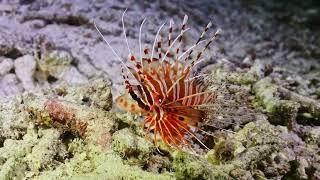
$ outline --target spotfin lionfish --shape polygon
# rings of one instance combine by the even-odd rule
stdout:
[[[219,29],[208,39],[204,40],[204,36],[212,25],[211,22],[207,24],[196,42],[185,51],[181,51],[181,47],[183,36],[189,29],[185,26],[189,17],[185,15],[177,37],[173,40],[173,20],[170,20],[168,31],[167,42],[164,43],[159,34],[166,23],[163,23],[157,31],[154,41],[152,49],[145,48],[142,52],[141,41],[141,34],[146,18],[141,22],[139,36],[140,58],[131,52],[127,38],[124,23],[125,10],[122,16],[122,26],[124,35],[129,53],[127,61],[131,62],[131,66],[127,65],[123,59],[118,55],[105,38],[95,23],[95,27],[102,38],[112,51],[121,63],[122,74],[125,87],[128,93],[117,98],[116,103],[120,108],[145,117],[144,122],[144,126],[147,132],[153,132],[155,145],[159,134],[164,143],[172,147],[179,148],[184,145],[191,146],[190,142],[190,138],[194,138],[205,147],[204,143],[195,135],[193,131],[198,128],[198,123],[202,121],[206,115],[207,111],[202,108],[207,104],[214,101],[216,97],[215,92],[211,90],[191,72],[195,65],[202,60],[201,58],[203,54],[208,48],[211,43],[216,39],[219,34]],[[200,48],[200,43],[205,45]],[[167,47],[165,51],[164,45]]]

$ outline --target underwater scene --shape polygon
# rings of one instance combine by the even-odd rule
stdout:
[[[0,180],[52,180],[87,179],[101,180],[161,179],[200,180],[228,179],[320,180],[320,2],[313,0],[293,1],[259,0],[155,0],[0,0]]]

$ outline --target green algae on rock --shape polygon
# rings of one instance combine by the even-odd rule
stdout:
[[[68,87],[63,91],[49,91],[45,93],[27,93],[11,100],[3,101],[8,103],[1,104],[0,115],[1,128],[0,135],[4,146],[0,148],[0,167],[1,165],[0,177],[4,179],[18,178],[37,179],[77,179],[92,178],[133,179],[174,179],[173,175],[167,172],[160,173],[154,173],[145,171],[138,166],[131,165],[125,160],[111,149],[112,138],[112,134],[117,131],[121,121],[115,114],[106,110],[110,109],[111,103],[99,102],[102,101],[111,101],[110,89],[104,85],[99,87],[98,83],[106,83],[103,81],[97,81],[97,83],[78,87]],[[153,147],[152,143],[146,141],[141,136],[134,135],[142,141],[139,144],[145,147],[149,144],[151,148]],[[152,149],[146,148],[141,158],[145,158],[152,153]],[[89,102],[83,102],[83,97],[89,97]],[[90,94],[93,92],[97,94],[91,100]],[[78,124],[86,124],[84,129]],[[100,94],[105,96],[99,100]],[[120,130],[114,137],[122,133]]]
[[[62,51],[55,51],[57,50],[50,52],[42,52],[44,53],[40,57],[36,57],[37,65],[39,70],[35,77],[37,77],[42,80],[47,80],[49,76],[51,76],[55,78],[59,78],[60,77],[62,72],[70,65],[72,61],[72,57],[71,56],[68,52]]]
[[[14,177],[29,177],[32,173],[32,176],[40,173],[40,171],[53,169],[56,165],[62,163],[57,160],[66,158],[67,154],[65,147],[59,139],[59,134],[57,130],[51,129],[44,130],[40,130],[37,133],[32,124],[28,129],[27,135],[26,133],[21,140],[15,140],[9,139],[5,140],[4,145],[0,150],[1,154],[1,166],[0,177],[6,179],[10,179]]]
[[[271,78],[264,78],[254,84],[253,89],[256,95],[255,104],[255,105],[259,106],[259,105],[264,107],[270,118],[269,121],[275,124],[286,125],[290,125],[294,120],[295,122],[295,117],[297,113],[300,106],[297,102],[292,101],[288,100],[283,100],[279,98],[280,94],[278,90],[279,87],[275,84],[273,84]]]
[[[175,177],[178,179],[228,179],[229,176],[228,173],[215,168],[202,157],[198,157],[189,153],[184,152],[180,151],[178,151],[174,153],[173,158],[174,158],[173,163],[173,168],[175,172]]]
[[[257,107],[262,106],[269,116],[271,122],[275,124],[286,125],[293,130],[297,120],[301,121],[306,120],[310,124],[319,124],[320,114],[320,103],[310,98],[302,96],[296,93],[292,92],[273,83],[271,77],[267,77],[260,80],[253,85],[253,91],[255,94],[255,98],[254,105]],[[302,115],[306,113],[310,115],[309,117],[297,118],[298,115]]]
[[[66,84],[62,85],[61,85],[55,89],[56,93],[64,96],[64,99],[68,100],[75,101],[80,104],[85,104],[83,105],[91,106],[102,109],[108,111],[112,108],[112,99],[111,86],[110,88],[111,83],[108,81],[102,78],[95,78],[97,79],[92,79],[90,83],[82,86],[71,87]]]
[[[73,157],[68,160],[63,164],[62,164],[52,171],[43,172],[37,179],[102,179],[100,178],[107,179],[173,179],[173,176],[168,173],[161,174],[157,174],[149,172],[144,171],[137,166],[129,165],[124,164],[122,158],[118,155],[110,151],[103,151],[95,146],[88,144],[74,141],[77,145],[73,145],[72,144],[73,148],[72,152],[74,152]]]
[[[258,78],[257,78],[255,74],[251,73],[243,72],[244,73],[234,72],[232,73],[228,73],[228,76],[225,78],[229,81],[235,84],[244,85],[250,85],[257,81]]]
[[[152,142],[148,141],[144,138],[137,135],[132,132],[133,131],[127,128],[126,128],[118,131],[113,134],[112,139],[112,146],[113,150],[119,154],[120,156],[125,157],[128,162],[134,164],[145,164],[148,160],[150,158],[151,154],[155,148]]]
[[[126,113],[111,113],[112,97],[109,82],[99,79],[95,80],[90,84],[72,87],[65,85],[60,86],[42,93],[27,93],[10,100],[1,100],[0,111],[0,142],[4,145],[0,149],[0,178],[53,179],[99,179],[103,178],[112,179],[222,179],[257,178],[264,179],[282,177],[297,177],[302,178],[309,177],[309,169],[314,169],[315,173],[320,172],[317,163],[320,157],[316,153],[316,148],[319,138],[316,129],[305,134],[305,143],[297,136],[291,132],[284,126],[274,126],[269,123],[266,116],[248,105],[250,98],[251,85],[262,110],[273,112],[277,110],[278,115],[289,118],[290,110],[294,110],[295,100],[291,107],[286,103],[292,100],[282,100],[278,94],[278,88],[269,80],[254,81],[255,76],[248,75],[248,80],[244,80],[246,75],[238,79],[238,72],[232,73],[220,70],[218,81],[213,80],[219,93],[216,110],[220,116],[233,118],[229,125],[228,118],[224,119],[217,116],[210,119],[214,125],[226,124],[220,128],[229,128],[239,122],[239,125],[234,133],[227,131],[223,134],[216,133],[214,138],[210,136],[212,143],[212,150],[205,152],[200,147],[198,154],[163,147],[160,141],[158,145],[160,150],[156,151],[156,147],[151,140],[144,139],[145,134],[138,118]],[[273,101],[283,103],[288,109],[274,109]],[[228,81],[228,87],[224,86],[220,89],[218,83]],[[247,112],[253,116],[247,116]]]

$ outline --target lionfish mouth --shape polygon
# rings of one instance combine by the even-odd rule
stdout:
[[[207,39],[204,38],[212,23],[210,22],[206,25],[196,42],[187,49],[182,51],[181,45],[185,32],[189,30],[186,25],[189,16],[185,15],[182,24],[179,28],[180,33],[174,39],[172,38],[174,29],[172,20],[171,19],[168,28],[168,35],[165,41],[159,35],[166,23],[162,24],[158,30],[151,50],[147,48],[141,49],[141,32],[146,19],[143,20],[140,26],[139,37],[140,56],[139,58],[130,50],[125,28],[124,23],[125,10],[122,16],[122,22],[123,32],[129,53],[129,64],[126,64],[124,60],[118,55],[105,38],[95,23],[95,27],[102,38],[117,58],[121,63],[122,75],[127,93],[117,98],[116,103],[120,108],[145,117],[144,123],[147,133],[153,131],[155,145],[159,135],[165,144],[175,148],[180,148],[184,146],[191,146],[190,139],[196,139],[201,145],[205,146],[192,130],[198,129],[198,123],[202,121],[208,111],[202,108],[216,99],[216,93],[208,88],[202,81],[191,73],[196,64],[201,61],[201,58],[210,45],[219,35],[219,30],[215,31],[212,36]]]

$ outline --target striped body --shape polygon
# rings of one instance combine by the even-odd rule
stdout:
[[[141,67],[141,74],[137,73],[134,71],[132,72],[140,82],[140,85],[134,85],[128,84],[127,87],[134,102],[127,97],[129,96],[122,96],[117,99],[117,103],[120,108],[130,111],[134,113],[141,114],[146,117],[144,122],[148,131],[152,130],[156,133],[159,133],[164,142],[168,144],[172,144],[178,146],[181,142],[185,141],[184,136],[190,132],[190,127],[196,127],[197,123],[201,121],[205,114],[205,111],[199,109],[198,107],[211,101],[215,97],[212,91],[205,92],[205,86],[195,79],[190,80],[190,66],[184,67],[184,64],[175,62],[171,64],[165,60],[162,64],[158,59],[154,59],[154,61],[150,63],[146,63],[142,69]]]
[[[203,41],[202,39],[212,23],[208,24],[194,45],[184,52],[180,52],[180,47],[184,33],[187,31],[186,26],[187,16],[185,16],[180,29],[180,34],[173,40],[171,39],[173,30],[173,20],[170,21],[166,48],[163,47],[163,40],[158,36],[164,24],[159,28],[150,54],[150,49],[145,48],[142,56],[141,44],[140,40],[142,26],[144,22],[141,24],[139,37],[140,53],[140,57],[138,60],[131,52],[127,41],[129,53],[129,60],[131,65],[127,65],[122,60],[122,72],[124,83],[128,93],[117,98],[116,103],[122,109],[127,110],[145,117],[144,124],[147,132],[153,131],[155,144],[158,134],[165,143],[176,148],[186,145],[190,146],[190,138],[195,138],[202,144],[200,140],[195,136],[191,129],[198,129],[198,124],[206,116],[206,111],[202,107],[215,99],[215,93],[211,91],[197,78],[192,76],[192,69],[200,59],[203,53],[217,36],[218,32],[214,33],[201,50],[195,52],[194,48],[198,47]],[[125,30],[123,28],[125,37],[126,37]],[[105,40],[110,47],[109,43]]]

